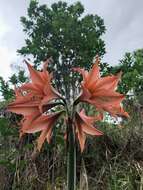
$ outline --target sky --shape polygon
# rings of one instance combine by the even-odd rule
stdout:
[[[126,51],[127,52],[131,52],[135,50],[143,47],[143,0],[81,0],[80,2],[84,5],[86,13],[96,14],[102,17],[104,21],[106,28],[106,32],[103,38],[105,40],[106,48],[106,53],[103,60],[112,65],[118,64],[120,59],[122,59]],[[20,16],[26,16],[27,8],[29,4],[30,0],[0,0],[0,76],[3,76],[6,80],[14,71],[12,65],[17,64],[21,65],[23,57],[18,56],[16,50],[21,48],[24,44],[25,35],[22,30],[22,26],[20,22]],[[52,2],[53,3],[58,1],[52,0],[39,0],[40,5],[41,4],[45,3],[50,6]],[[76,0],[66,0],[64,1],[70,4],[76,2]]]

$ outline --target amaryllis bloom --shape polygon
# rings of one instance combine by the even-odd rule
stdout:
[[[47,140],[49,144],[50,142],[51,137],[53,126],[54,128],[54,124],[61,115],[63,112],[64,111],[60,111],[58,112],[42,115],[39,116],[38,113],[33,116],[32,115],[27,117],[23,122],[23,124],[21,130],[22,133],[34,133],[42,131],[37,141],[37,145],[39,152],[45,140]]]
[[[47,62],[44,63],[43,67],[43,71],[37,71],[27,62],[25,63],[27,64],[30,74],[31,82],[25,84],[18,88],[15,88],[15,96],[16,98],[14,102],[10,104],[9,103],[8,109],[9,111],[17,113],[17,114],[28,115],[35,111],[40,109],[41,113],[44,105],[47,106],[50,101],[54,99],[62,98],[62,96],[55,90],[51,84],[51,82],[52,74],[47,71],[45,65],[47,65]]]
[[[30,115],[39,110],[40,98],[38,97],[34,97],[33,94],[29,93],[28,94],[24,94],[20,89],[15,88],[15,96],[16,98],[14,102],[10,103],[8,107],[8,111],[9,111],[19,114],[26,116],[26,115]]]
[[[32,95],[34,95],[42,99],[41,104],[41,106],[48,103],[50,101],[54,99],[61,98],[63,97],[55,90],[51,84],[52,74],[47,71],[48,61],[48,59],[45,63],[44,61],[43,70],[44,71],[36,71],[26,60],[26,63],[28,67],[30,74],[31,82],[29,83],[24,84],[20,89],[24,91],[26,91],[32,93]]]
[[[109,113],[113,116],[117,116],[117,115],[129,117],[128,113],[123,110],[121,103],[124,99],[125,97],[124,95],[117,92],[116,91],[117,85],[120,80],[121,74],[121,72],[116,75],[101,77],[100,74],[99,59],[97,55],[96,60],[96,61],[92,68],[89,72],[86,70],[79,68],[74,68],[74,71],[76,71],[83,75],[83,80],[81,83],[81,90],[82,90],[80,95],[76,101],[77,102],[87,102],[95,106],[97,110],[103,111],[107,111]]]
[[[62,112],[56,112],[52,114],[45,115],[45,112],[49,109],[60,104],[61,103],[51,103],[50,101],[54,99],[62,99],[62,97],[52,86],[50,82],[51,80],[51,76],[46,69],[47,62],[44,63],[43,71],[37,71],[27,62],[25,63],[27,64],[30,74],[31,82],[25,84],[18,88],[15,88],[15,101],[9,104],[7,110],[24,116],[20,123],[21,125],[20,134],[20,138],[23,134],[28,133],[34,133],[40,131],[42,131],[40,136],[38,140],[38,149],[40,150],[41,146],[46,138],[49,143],[52,131],[53,125]]]
[[[74,102],[70,109],[68,108],[70,107],[66,101],[53,87],[51,83],[52,74],[47,71],[47,68],[49,61],[44,62],[43,69],[42,71],[38,71],[33,68],[27,61],[25,61],[29,70],[31,81],[15,89],[15,101],[8,105],[8,110],[15,113],[20,114],[24,117],[23,118],[20,123],[21,125],[20,133],[20,137],[27,133],[32,133],[41,132],[40,136],[38,139],[38,149],[40,150],[45,140],[50,141],[51,136],[54,124],[64,111],[64,110],[52,113],[48,113],[48,110],[57,106],[61,106],[65,109],[67,121],[67,125],[71,126],[79,142],[81,153],[84,149],[85,143],[87,135],[100,136],[104,134],[93,125],[98,121],[103,120],[103,111],[107,112],[114,116],[121,115],[128,116],[128,113],[124,111],[121,105],[122,100],[124,99],[124,95],[116,92],[117,85],[120,79],[121,73],[120,73],[115,76],[100,77],[100,73],[99,62],[98,56],[95,63],[92,68],[89,72],[83,69],[79,68],[74,68],[74,70],[79,72],[83,75],[83,80],[81,83],[81,92],[77,99]],[[84,110],[78,113],[75,108],[79,102],[86,102],[91,104],[95,106],[97,110],[100,114],[92,117],[86,115]],[[59,99],[59,102],[54,101],[55,99]]]
[[[76,112],[75,117],[75,122],[74,120],[76,135],[79,141],[81,152],[83,152],[85,144],[86,139],[86,135],[100,136],[104,134],[103,133],[94,127],[94,123],[103,119],[103,115],[101,114],[98,115],[93,117],[89,116],[86,115],[84,109],[82,109],[80,113]]]
[[[97,56],[96,62],[93,66],[89,72],[83,69],[79,68],[74,68],[74,70],[82,74],[83,80],[81,83],[81,92],[76,100],[71,104],[56,91],[51,84],[52,74],[47,71],[47,68],[49,61],[44,62],[43,69],[42,71],[37,71],[26,61],[30,74],[31,81],[15,89],[15,101],[8,105],[8,110],[15,113],[23,115],[23,117],[20,123],[21,126],[20,131],[20,138],[26,133],[35,133],[39,132],[40,134],[37,140],[37,147],[40,152],[42,146],[45,141],[50,142],[52,135],[53,128],[56,122],[63,113],[64,112],[66,123],[66,131],[67,153],[67,190],[76,190],[76,154],[77,142],[78,140],[81,152],[83,152],[85,145],[87,135],[98,136],[104,135],[98,128],[97,130],[96,122],[103,120],[103,111],[109,112],[112,116],[116,116],[120,115],[124,116],[128,116],[128,113],[124,111],[121,105],[122,100],[124,99],[124,95],[116,92],[117,85],[120,79],[121,73],[114,76],[101,77],[100,75],[99,60]],[[98,115],[92,116],[86,116],[84,108],[80,112],[76,112],[79,107],[77,107],[79,102],[85,102],[95,106]]]

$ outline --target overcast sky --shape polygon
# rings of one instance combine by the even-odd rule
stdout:
[[[104,58],[105,61],[113,65],[118,63],[123,56],[125,52],[132,51],[139,48],[143,48],[143,0],[81,0],[81,3],[84,5],[86,13],[90,13],[97,14],[103,18],[104,20],[107,31],[103,38],[104,38],[106,45],[106,50],[107,52]],[[11,75],[12,71],[10,65],[14,63],[21,63],[22,59],[17,56],[16,50],[20,48],[24,45],[24,35],[20,21],[20,16],[25,16],[28,5],[31,0],[0,0],[0,76],[7,78]],[[40,3],[45,3],[49,5],[52,3],[58,1],[52,0],[39,0]],[[71,3],[76,2],[75,0],[65,0],[66,2]]]

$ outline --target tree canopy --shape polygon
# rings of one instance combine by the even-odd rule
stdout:
[[[60,2],[52,4],[50,8],[46,5],[40,5],[35,1],[31,1],[28,9],[28,13],[27,17],[21,17],[21,21],[23,25],[27,38],[25,41],[25,46],[21,48],[18,52],[23,55],[33,55],[35,64],[36,65],[49,57],[53,58],[54,62],[51,66],[51,70],[56,69],[55,75],[57,83],[57,87],[65,90],[65,95],[68,96],[69,92],[68,83],[72,82],[74,88],[75,83],[78,79],[78,75],[71,73],[71,67],[79,66],[84,68],[89,69],[91,65],[93,57],[97,54],[100,56],[103,56],[105,52],[105,44],[103,40],[102,41],[102,36],[105,32],[105,28],[103,19],[96,15],[89,14],[85,15],[83,6],[80,2],[70,5],[64,2],[58,1]],[[72,90],[75,91],[75,89]]]
[[[126,53],[123,58],[118,65],[110,68],[114,74],[116,72],[122,71],[122,80],[120,84],[119,91],[125,94],[130,93],[131,91],[132,95],[135,95],[139,97],[142,94],[143,90],[143,49],[138,49],[140,50],[137,50],[132,53]]]

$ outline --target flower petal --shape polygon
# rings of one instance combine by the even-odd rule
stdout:
[[[75,129],[77,134],[77,138],[78,138],[81,150],[81,152],[83,152],[86,138],[86,134],[97,136],[103,135],[103,133],[95,128],[96,127],[94,127],[90,124],[93,123],[93,118],[90,118],[89,116],[89,119],[87,115],[86,118],[83,111],[81,112],[80,113],[80,114],[76,112],[75,117],[75,125],[76,129]]]
[[[81,127],[80,123],[75,123],[76,125],[77,132],[77,136],[79,141],[80,147],[81,152],[83,152],[85,144],[86,138],[86,136],[82,130],[82,125]]]
[[[89,119],[86,119],[84,115],[84,117],[80,117],[82,116],[78,114],[80,113],[76,113],[76,116],[77,122],[81,124],[82,129],[85,133],[90,135],[94,135],[98,136],[103,135],[103,133],[95,128],[95,127],[92,126],[93,121],[94,120],[90,121],[91,118],[88,118],[88,115],[87,118]]]
[[[95,122],[103,119],[103,114],[101,113],[95,116],[88,116],[85,114],[85,110],[83,109],[78,113],[81,119],[86,123],[88,124],[86,125],[90,124],[91,125]]]
[[[21,121],[22,127],[20,130],[20,135],[21,137],[24,133],[24,131],[25,131],[30,127],[31,127],[32,122],[40,116],[40,115],[39,111],[34,112],[32,115],[25,116],[22,122]]]
[[[39,110],[38,107],[39,106],[36,106],[32,105],[34,106],[30,105],[29,106],[22,104],[24,105],[12,106],[8,106],[8,109],[7,110],[14,113],[25,115],[25,116],[30,115]]]
[[[98,65],[99,65],[99,57],[97,57],[96,62],[93,66],[88,75],[88,78],[86,80],[85,85],[88,89],[92,88],[92,86],[96,83],[100,76],[100,69]]]
[[[48,142],[49,144],[51,135],[52,129],[52,127],[51,127],[44,129],[41,133],[38,139],[37,140],[37,147],[39,151],[40,151],[45,140],[46,139],[48,138]]]
[[[34,94],[32,95],[43,95],[43,85],[42,85],[38,83],[33,84],[31,83],[27,83],[23,85],[20,87],[21,90],[26,91],[30,91]]]
[[[41,72],[37,71],[25,60],[26,63],[29,71],[30,73],[30,77],[33,83],[43,83],[44,82],[41,77]]]
[[[119,73],[115,76],[114,75],[112,76],[103,77],[99,79],[93,87],[92,91],[94,91],[94,92],[97,91],[97,89],[100,90],[98,89],[103,89],[104,91],[107,90],[113,90],[113,92],[116,88],[119,81],[121,77],[122,72],[121,74],[121,72]],[[93,90],[95,89],[95,91]]]
[[[82,126],[82,130],[87,134],[95,136],[99,136],[103,135],[103,132],[102,132],[94,127],[93,127],[89,125],[83,124]]]
[[[53,124],[54,126],[54,124],[58,118],[62,113],[62,111],[58,112],[57,112],[53,114],[46,115],[42,115],[35,120],[34,121],[31,126],[32,127],[30,127],[24,131],[27,133],[35,133],[43,130],[52,126]]]

